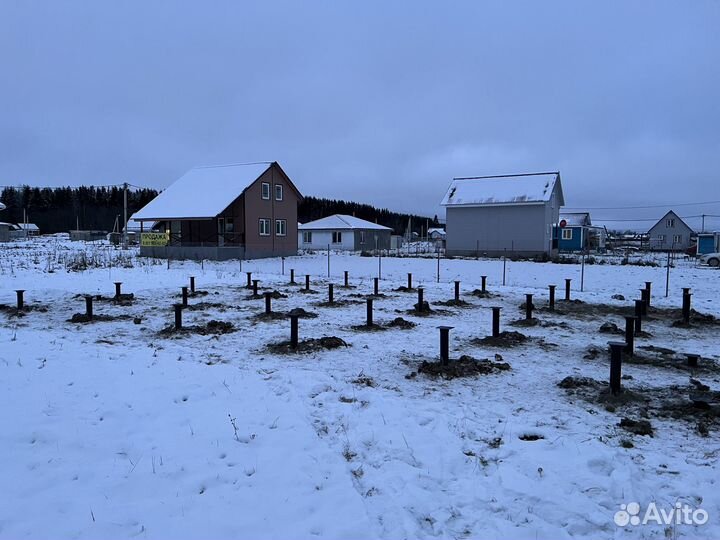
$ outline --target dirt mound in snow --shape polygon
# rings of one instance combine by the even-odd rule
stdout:
[[[398,317],[386,325],[389,327],[404,329],[413,329],[416,325],[415,323],[404,319],[402,317]]]
[[[472,304],[461,299],[459,300],[452,299],[446,301],[436,302],[440,305],[454,307],[470,307],[474,304]]]
[[[178,336],[186,334],[209,335],[217,335],[228,334],[236,331],[236,329],[232,323],[222,321],[212,320],[204,325],[194,326],[184,326],[178,330],[173,326],[167,327],[159,332],[159,335],[166,337]]]
[[[477,338],[472,341],[476,344],[493,347],[502,347],[506,348],[521,345],[527,342],[531,338],[521,333],[513,331],[503,331],[497,336],[490,336],[483,338]]]
[[[483,291],[480,289],[475,289],[470,293],[474,296],[481,298],[491,298],[495,296],[497,296],[493,294],[488,291]]]
[[[633,356],[623,353],[623,364],[651,366],[667,369],[673,369],[692,372],[720,373],[720,364],[713,360],[708,358],[700,358],[696,366],[689,366],[687,355],[677,352],[672,349],[650,345],[643,345],[636,347]],[[605,348],[599,347],[591,344],[583,358],[587,360],[609,359],[610,352]]]
[[[11,306],[0,304],[0,312],[4,313],[10,317],[22,317],[29,313],[34,311],[44,313],[48,311],[48,307],[43,305],[33,304],[28,305],[24,305],[22,309],[18,310],[16,306]]]
[[[297,348],[293,348],[290,341],[285,341],[278,343],[268,345],[267,349],[271,352],[278,354],[284,354],[307,353],[335,349],[342,347],[349,347],[349,344],[340,338],[333,336],[327,336],[316,339],[315,338],[299,341]]]
[[[287,313],[287,317],[293,316],[297,316],[302,319],[318,318],[318,316],[316,313],[307,311],[302,308],[294,308]]]
[[[711,429],[720,429],[720,392],[710,390],[708,386],[692,378],[689,385],[683,386],[673,385],[662,387],[624,387],[619,394],[614,395],[610,392],[608,383],[585,377],[567,377],[557,384],[566,391],[569,396],[599,406],[612,413],[617,413],[625,419],[625,425],[619,426],[632,432],[647,431],[645,424],[638,424],[638,420],[629,420],[630,418],[645,420],[658,419],[682,421],[688,424],[700,435],[707,436]]]
[[[502,362],[502,357],[497,354],[495,362],[486,359],[482,360],[478,360],[469,356],[463,355],[457,360],[450,360],[446,365],[439,362],[431,362],[423,361],[418,369],[418,373],[424,374],[432,378],[455,379],[455,378],[474,377],[496,373],[512,369],[507,362]]]
[[[373,323],[371,326],[366,324],[362,325],[355,325],[350,328],[354,331],[365,332],[372,332],[383,331],[387,330],[387,328],[378,324]]]
[[[82,324],[98,322],[107,322],[121,320],[128,320],[132,318],[127,315],[123,315],[113,316],[101,314],[94,314],[91,319],[87,314],[83,313],[76,313],[67,321],[71,323]]]

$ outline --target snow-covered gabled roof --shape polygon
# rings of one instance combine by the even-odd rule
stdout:
[[[565,220],[567,225],[567,226],[576,227],[588,226],[592,225],[589,213],[585,212],[586,213],[560,213],[559,217],[560,221]]]
[[[387,227],[348,215],[335,214],[327,217],[299,225],[299,230],[351,230],[355,229],[392,230],[391,228]]]
[[[40,230],[38,226],[36,224],[32,223],[19,223],[18,226],[21,230],[32,231],[38,231]]]
[[[458,178],[453,179],[440,205],[445,206],[478,206],[528,204],[537,204],[549,201],[557,183],[559,190],[559,205],[563,206],[564,202],[559,172],[549,172],[547,173],[533,173],[510,175]]]
[[[444,229],[440,228],[429,228],[427,232],[428,235],[435,233],[442,234],[440,235],[445,235],[446,233],[446,231]]]
[[[220,214],[271,166],[273,162],[254,163],[199,167],[193,168],[163,191],[143,208],[134,214],[133,219],[137,221],[154,221],[188,219],[205,219],[212,218]]]

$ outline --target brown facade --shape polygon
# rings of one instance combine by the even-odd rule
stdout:
[[[167,251],[175,254],[184,251],[188,258],[254,258],[295,255],[298,249],[297,218],[297,207],[302,196],[278,164],[274,162],[260,177],[251,184],[219,215],[211,219],[193,219],[162,222],[158,228],[170,232],[170,241]],[[158,256],[162,248],[144,248],[149,256]],[[204,253],[219,253],[225,250],[228,256],[206,257]],[[263,197],[263,184],[265,187],[265,197]],[[199,186],[200,194],[203,186]]]

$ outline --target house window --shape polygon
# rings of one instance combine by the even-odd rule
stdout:
[[[342,233],[339,231],[333,231],[332,234],[332,243],[334,244],[338,244],[342,243]]]
[[[572,240],[573,236],[573,232],[572,229],[568,229],[564,228],[563,230],[562,228],[562,239],[565,240]]]
[[[665,242],[665,236],[664,234],[660,234],[657,236],[657,240],[660,242]]]
[[[270,184],[265,182],[264,181],[261,185],[262,199],[267,200],[271,199],[270,198]]]
[[[275,200],[278,201],[282,201],[283,199],[283,185],[281,184],[275,184]]]
[[[310,231],[303,231],[303,242],[304,244],[308,244],[312,243],[312,232]]]
[[[359,240],[360,244],[365,244],[365,231],[360,231],[359,236]]]
[[[262,218],[260,219],[259,220],[259,235],[262,236],[269,236],[270,234],[270,219]]]
[[[284,219],[280,219],[275,221],[276,228],[275,232],[276,236],[286,236],[287,228],[287,221]]]
[[[675,222],[674,218],[670,218],[666,220],[666,227],[669,228],[674,228],[675,224]]]
[[[678,244],[682,243],[682,235],[674,235],[673,238],[673,243]]]

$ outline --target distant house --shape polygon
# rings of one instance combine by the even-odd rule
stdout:
[[[427,232],[428,239],[433,240],[445,240],[446,236],[445,230],[440,228],[429,228]]]
[[[580,251],[589,248],[589,227],[592,225],[589,213],[561,213],[559,217],[559,227],[557,231],[558,239],[558,247],[559,251]]]
[[[69,233],[71,241],[76,241],[93,242],[107,239],[107,231],[99,230],[70,230]]]
[[[25,232],[26,236],[40,236],[40,231],[39,227],[35,224],[31,223],[19,223],[18,226],[20,230]]]
[[[670,211],[652,227],[648,230],[648,248],[651,250],[658,250],[665,251],[669,250],[680,251],[684,251],[690,247],[691,243],[691,238],[695,233],[674,211]]]
[[[524,256],[532,256],[554,253],[557,249],[557,240],[553,237],[554,227],[558,222],[560,207],[564,205],[564,197],[559,172],[548,172],[511,175],[458,178],[453,179],[441,204],[446,207],[446,249],[448,255],[478,255],[499,256],[506,253]]]
[[[134,215],[132,220],[141,223],[141,256],[186,259],[211,259],[220,260],[293,255],[297,253],[297,207],[302,195],[277,162],[254,163],[198,167],[190,170]],[[154,224],[154,232],[147,232]]]
[[[375,249],[390,249],[392,229],[381,225],[348,215],[337,214],[299,225],[298,240],[300,249],[334,249],[352,251],[369,251]]]

